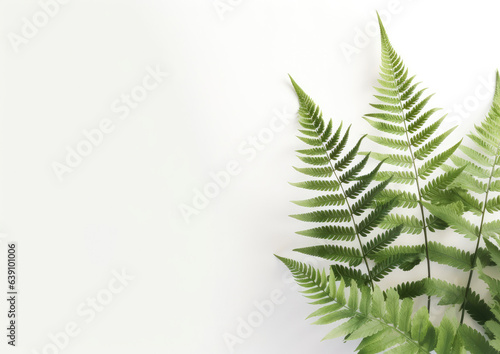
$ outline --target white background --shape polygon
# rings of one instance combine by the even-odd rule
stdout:
[[[226,332],[235,335],[240,318],[246,319],[256,310],[254,302],[268,300],[272,291],[282,292],[285,299],[247,339],[233,347],[236,353],[293,354],[351,353],[355,345],[334,341],[320,341],[330,328],[310,325],[304,318],[314,310],[287,280],[287,270],[273,255],[295,256],[290,250],[310,242],[293,233],[308,226],[287,216],[302,210],[288,201],[302,198],[305,193],[286,183],[303,179],[291,166],[298,163],[293,151],[304,146],[295,138],[297,126],[294,120],[274,136],[252,159],[237,148],[269,126],[276,111],[296,112],[297,103],[286,74],[290,73],[321,107],[328,117],[354,124],[352,137],[374,131],[360,117],[369,112],[377,77],[380,53],[378,35],[362,38],[360,33],[374,28],[375,9],[386,15],[386,26],[393,44],[410,69],[435,95],[430,104],[452,112],[446,124],[461,123],[449,141],[456,141],[484,116],[490,103],[493,73],[500,65],[498,6],[496,1],[395,1],[354,1],[242,0],[220,16],[211,0],[171,1],[95,1],[73,0],[62,6],[34,36],[17,46],[12,44],[13,35],[22,36],[23,18],[30,19],[42,10],[39,2],[6,0],[0,3],[1,42],[0,103],[0,216],[2,276],[0,289],[4,292],[6,241],[17,241],[19,249],[20,328],[18,349],[6,352],[39,353],[51,342],[48,336],[62,331],[69,322],[77,323],[81,331],[60,351],[66,353],[230,353],[222,337]],[[84,137],[81,131],[95,129],[104,117],[112,120],[116,129],[70,173],[64,174],[62,182],[53,171],[53,162],[65,163],[67,145],[74,148]],[[210,173],[221,171],[234,159],[242,171],[187,224],[178,207],[191,204],[197,190],[202,190],[211,180]],[[148,67],[159,68],[170,75],[122,121],[111,108],[113,102],[140,85]],[[115,271],[124,270],[135,278],[89,323],[76,312],[80,305],[107,287]],[[357,35],[358,52],[347,57],[341,46],[354,46]],[[0,327],[6,325],[6,302],[0,303]],[[466,104],[466,112],[458,114],[456,106]],[[2,330],[1,351],[6,351],[5,336]],[[443,232],[442,237],[459,237]]]

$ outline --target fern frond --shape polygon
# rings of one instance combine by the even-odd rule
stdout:
[[[476,241],[476,247],[470,262],[468,282],[462,295],[462,314],[461,323],[463,323],[465,311],[480,310],[484,304],[477,304],[477,297],[471,290],[471,281],[478,259],[483,263],[484,252],[480,249],[480,242],[484,239],[488,247],[489,242],[486,238],[496,239],[500,234],[500,221],[496,220],[485,222],[487,213],[494,213],[500,210],[500,198],[492,196],[492,192],[500,191],[500,184],[497,168],[500,158],[500,109],[500,77],[497,72],[495,92],[490,110],[487,116],[481,124],[475,126],[475,131],[468,135],[469,139],[473,142],[473,146],[460,146],[460,151],[464,156],[454,156],[450,158],[455,165],[464,169],[463,173],[454,181],[447,192],[451,203],[444,206],[431,206],[433,214],[443,219],[458,232]],[[462,211],[471,211],[481,218],[477,225],[471,222],[466,216],[462,216]],[[483,323],[487,319],[470,314],[474,319]],[[479,201],[475,196],[471,195],[468,191],[479,194],[484,201]],[[465,264],[461,266],[455,263],[456,268],[463,268]],[[444,165],[443,169],[449,170],[449,166]],[[461,256],[464,262],[467,254]]]
[[[407,298],[401,301],[395,289],[389,289],[384,295],[378,286],[372,290],[366,286],[359,286],[356,282],[343,278],[338,278],[332,268],[329,276],[322,272],[310,266],[300,262],[277,256],[291,271],[298,284],[305,289],[304,295],[321,307],[309,316],[317,318],[314,324],[328,325],[343,319],[349,319],[337,326],[326,335],[324,339],[342,337],[346,340],[362,339],[355,351],[361,353],[377,353],[386,352],[396,345],[410,353],[427,353],[433,350],[438,343],[437,335],[439,331],[431,324],[426,308],[421,308],[413,315],[413,300]],[[349,294],[345,291],[349,284]]]
[[[361,176],[357,178],[357,182],[350,186],[345,192],[346,198],[353,199],[359,196],[369,185],[376,177],[383,162],[380,162],[371,172],[365,175]]]
[[[408,133],[412,134],[418,131],[419,129],[423,127],[430,117],[436,112],[442,109],[438,108],[433,108],[420,115],[420,117],[412,122],[408,125]],[[402,95],[400,100],[404,100],[404,95]]]
[[[333,161],[336,161],[339,157],[344,149],[347,143],[349,135],[350,127],[351,126],[349,126],[344,134],[343,138],[342,139],[339,143],[339,144],[334,147],[332,151],[327,154],[329,158]],[[325,150],[329,151],[328,145],[326,145]],[[330,145],[332,144],[330,141]]]
[[[300,159],[305,163],[319,167],[295,168],[300,172],[319,179],[292,184],[302,188],[321,191],[337,192],[293,202],[297,205],[315,209],[310,212],[292,215],[294,219],[323,224],[318,227],[303,231],[298,234],[324,240],[354,242],[350,246],[330,244],[299,248],[294,251],[336,262],[349,263],[347,268],[335,263],[332,268],[345,279],[352,279],[361,284],[368,284],[373,288],[374,282],[379,280],[394,268],[386,263],[379,265],[370,265],[367,260],[372,253],[382,249],[398,237],[402,228],[394,228],[376,239],[366,247],[362,238],[367,238],[398,203],[394,200],[388,200],[384,203],[378,201],[378,205],[372,209],[374,202],[389,183],[389,179],[378,184],[376,178],[384,161],[380,161],[369,173],[363,172],[370,156],[357,160],[358,153],[364,136],[357,140],[353,147],[348,149],[350,126],[342,133],[342,123],[334,132],[332,120],[325,123],[320,109],[308,95],[291,79],[299,100],[299,121],[303,128],[301,140],[310,145],[312,148],[298,151]],[[365,263],[366,273],[357,268],[361,263]],[[377,272],[372,272],[372,266]]]
[[[365,117],[368,117],[382,119],[389,122],[396,123],[400,123],[403,121],[403,117],[400,115],[396,115],[385,113],[373,113],[371,114],[365,114]],[[376,86],[375,89],[377,89]]]
[[[324,153],[324,149],[322,148],[312,148],[310,149],[304,149],[296,150],[296,152],[305,155],[314,156],[319,155],[323,155]]]
[[[414,77],[410,75],[402,59],[393,48],[383,24],[379,21],[381,36],[381,47],[382,53],[379,82],[382,88],[377,90],[381,94],[375,96],[381,103],[370,104],[381,112],[366,114],[365,118],[371,126],[382,132],[381,136],[367,136],[373,141],[386,147],[400,150],[403,152],[387,156],[389,163],[401,167],[397,171],[391,170],[380,171],[375,179],[379,181],[392,177],[392,182],[410,185],[402,190],[388,191],[382,192],[389,196],[399,192],[400,200],[399,205],[411,210],[415,209],[417,215],[402,215],[395,213],[387,216],[379,226],[383,228],[391,228],[399,225],[403,226],[402,232],[423,235],[424,254],[428,256],[428,233],[441,229],[447,226],[443,221],[426,216],[423,200],[441,198],[445,204],[452,197],[442,191],[457,178],[461,171],[460,169],[453,170],[444,175],[439,176],[422,188],[423,181],[430,177],[436,170],[448,160],[459,147],[460,142],[433,156],[434,152],[452,132],[452,128],[441,134],[436,133],[446,116],[434,118],[435,114],[439,109],[427,107],[432,95],[424,94],[426,88],[419,88],[420,83],[416,83]],[[430,260],[427,259],[428,278],[431,276]],[[382,157],[371,154],[376,159]],[[428,298],[428,308],[430,308],[430,298]]]

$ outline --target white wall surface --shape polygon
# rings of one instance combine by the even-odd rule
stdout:
[[[435,95],[430,104],[451,112],[447,124],[461,123],[450,139],[456,141],[484,116],[490,103],[495,70],[500,67],[498,5],[497,1],[420,1],[220,0],[161,1],[145,0],[73,0],[47,7],[49,0],[29,1],[4,0],[0,4],[1,39],[0,44],[0,232],[1,284],[5,284],[6,242],[17,241],[19,249],[20,330],[17,349],[7,348],[2,330],[1,353],[125,353],[219,354],[230,353],[223,334],[236,335],[240,320],[256,314],[256,303],[274,298],[278,302],[272,314],[232,349],[239,354],[317,354],[353,352],[356,343],[342,344],[342,340],[320,341],[330,328],[311,325],[305,318],[313,309],[291,284],[286,269],[272,254],[297,257],[290,250],[310,242],[293,233],[305,226],[287,216],[302,210],[290,202],[307,194],[286,183],[304,178],[291,168],[298,163],[293,151],[304,146],[295,138],[297,101],[287,77],[288,72],[321,105],[326,116],[353,124],[353,138],[374,130],[360,118],[370,110],[380,57],[378,33],[373,36],[375,10],[382,12],[391,41],[410,69]],[[197,215],[184,218],[180,206],[192,205],[197,190],[203,190],[228,164],[238,172]],[[58,178],[53,164],[65,164],[69,149],[84,148],[84,132],[104,126],[106,131],[99,145]],[[250,147],[252,137],[264,134],[276,115],[291,119],[258,150]],[[77,334],[55,351],[50,336],[64,331],[69,324]],[[133,109],[121,100],[132,92],[147,95]],[[133,278],[120,287],[112,280],[123,270]],[[87,301],[98,294],[107,305],[93,309]],[[1,328],[6,324],[7,302],[0,302]],[[106,303],[109,283],[117,293]],[[157,82],[147,77],[155,70]],[[143,79],[150,89],[142,91]],[[446,232],[442,238],[458,237]]]

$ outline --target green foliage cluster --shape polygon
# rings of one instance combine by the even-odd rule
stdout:
[[[323,339],[342,337],[346,340],[359,340],[358,353],[500,353],[500,280],[490,274],[500,266],[500,223],[497,212],[500,208],[500,78],[497,73],[497,83],[492,105],[487,117],[468,136],[468,141],[445,142],[455,128],[439,132],[444,116],[437,116],[438,109],[426,107],[432,95],[426,95],[394,49],[379,17],[382,57],[376,97],[378,102],[371,105],[377,112],[364,115],[364,119],[381,134],[363,136],[351,143],[348,127],[325,120],[319,106],[291,78],[299,103],[300,139],[309,147],[298,151],[298,157],[306,166],[295,169],[308,176],[307,180],[292,185],[321,193],[313,198],[293,202],[309,210],[291,217],[315,225],[297,234],[317,239],[320,244],[296,249],[300,253],[333,262],[327,270],[316,269],[304,263],[282,257],[278,257],[290,270],[298,283],[304,288],[303,294],[320,308],[309,316],[317,318],[315,324],[327,325],[341,320]],[[406,280],[381,290],[381,282],[395,270],[410,272],[420,263],[427,268],[427,276],[423,278],[408,276]],[[442,243],[437,234],[450,226],[458,236],[470,239],[472,252]],[[432,273],[434,262],[456,271],[459,284]],[[472,287],[474,271],[488,289],[492,299],[485,300]],[[428,317],[434,305],[447,307],[440,324],[433,324]],[[360,151],[365,137],[381,146],[380,151]],[[427,296],[427,306],[416,308],[415,297]]]

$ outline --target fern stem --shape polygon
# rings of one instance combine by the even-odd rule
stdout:
[[[494,171],[496,166],[496,159],[500,152],[500,148],[497,148],[495,159],[491,170],[488,182],[488,186],[485,194],[484,203],[477,241],[471,264],[471,268],[468,279],[464,296],[464,300],[462,304],[462,310],[460,324],[462,324],[464,320],[465,312],[465,307],[467,303],[467,299],[470,291],[472,278],[476,264],[478,251],[480,244],[486,211],[486,207]]]

